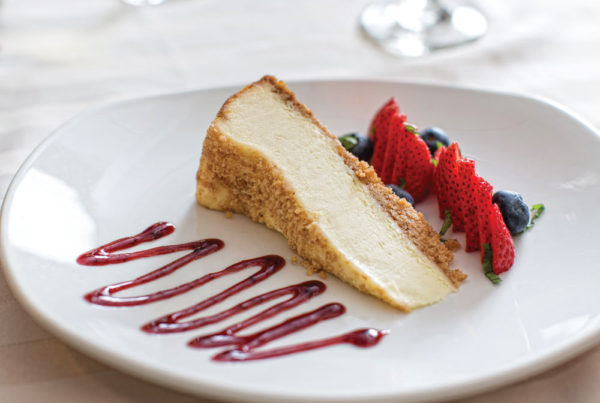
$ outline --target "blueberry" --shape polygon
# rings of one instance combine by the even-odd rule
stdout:
[[[497,204],[502,215],[504,221],[509,231],[513,234],[522,232],[528,224],[530,219],[530,213],[529,208],[523,200],[522,196],[515,192],[502,190],[493,194],[492,202]]]
[[[369,162],[372,156],[373,152],[373,142],[368,138],[355,133],[351,133],[339,137],[340,141],[345,148],[359,159],[364,161]]]
[[[445,132],[441,129],[437,127],[429,127],[421,131],[420,137],[424,140],[428,147],[432,156],[434,155],[438,147],[438,143],[440,143],[446,147],[450,146],[449,138]]]
[[[414,207],[414,200],[412,196],[405,190],[398,186],[393,184],[385,185],[390,188],[391,188],[394,193],[399,197],[404,199]]]

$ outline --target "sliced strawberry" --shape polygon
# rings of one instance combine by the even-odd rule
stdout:
[[[434,160],[434,166],[436,166],[436,168],[440,158],[440,156],[444,151],[445,153],[446,147],[444,146],[438,147],[432,159],[432,163]]]
[[[390,98],[376,113],[373,118],[370,124],[367,134],[369,138],[374,139],[376,125],[377,127],[381,122],[383,115],[383,111],[389,106],[396,105],[397,108],[397,106],[396,102],[394,98]]]
[[[450,207],[452,214],[452,228],[454,232],[459,232],[464,231],[464,209],[462,197],[464,190],[463,184],[459,175],[458,166],[458,160],[461,159],[459,145],[455,142],[448,147],[450,153],[451,169],[451,175],[449,179],[452,191],[449,196]]]
[[[371,132],[374,145],[374,150],[371,163],[378,174],[380,174],[384,161],[387,145],[389,129],[389,126],[393,116],[399,113],[399,108],[392,98],[382,109],[373,120]]]
[[[445,209],[449,207],[451,214],[453,231],[458,232],[464,230],[464,215],[462,206],[459,199],[459,194],[461,190],[459,187],[460,183],[457,161],[460,156],[459,148],[457,143],[452,143],[444,153],[440,156],[440,160],[438,164],[438,170],[440,168],[439,187],[444,196],[446,205],[444,207],[440,206],[440,215],[443,219]]]
[[[492,193],[492,186],[484,179],[476,175],[475,174],[472,180],[476,191],[476,206],[477,210],[476,212],[478,224],[481,255],[482,263],[483,261],[483,245],[487,243],[491,245],[491,237],[492,231],[489,219],[490,213]]]
[[[377,171],[382,180],[386,184],[397,184],[397,180],[393,177],[394,171],[394,167],[398,159],[403,157],[403,150],[399,148],[400,138],[403,134],[404,130],[404,123],[406,120],[406,116],[402,114],[398,114],[393,115],[389,124],[388,135],[384,159],[380,171]]]
[[[461,190],[459,195],[464,215],[464,224],[466,236],[466,245],[465,250],[468,252],[475,251],[480,249],[478,220],[477,213],[476,190],[473,181],[475,174],[475,161],[464,158],[460,158],[457,163]]]
[[[448,208],[449,206],[446,195],[440,187],[440,177],[441,171],[439,162],[442,154],[446,151],[446,147],[439,147],[436,152],[433,159],[435,162],[432,161],[434,166],[433,176],[432,181],[433,190],[437,197],[439,210],[440,218],[444,218],[444,210]]]
[[[511,235],[504,222],[500,210],[496,204],[491,204],[489,218],[491,230],[491,246],[493,258],[492,259],[492,267],[495,274],[499,274],[508,270],[513,265],[515,254],[514,246]]]
[[[450,209],[450,191],[447,179],[450,175],[449,173],[452,168],[452,159],[451,152],[447,149],[442,153],[440,154],[438,164],[436,170],[438,177],[437,181],[438,187],[437,194],[438,192],[438,203],[440,218],[445,218],[445,211]]]
[[[391,183],[395,184],[405,189],[406,183],[406,171],[408,162],[405,154],[408,147],[408,141],[409,137],[405,135],[405,129],[403,126],[402,132],[398,139],[396,151],[396,158],[392,175]]]
[[[403,134],[406,139],[406,148],[404,152],[405,166],[405,190],[411,194],[416,202],[423,200],[427,195],[431,185],[433,170],[433,165],[431,161],[431,155],[425,142],[418,136],[406,129]]]

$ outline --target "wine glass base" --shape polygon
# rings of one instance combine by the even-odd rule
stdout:
[[[365,35],[373,42],[392,55],[414,57],[422,56],[437,50],[456,46],[477,40],[487,32],[488,26],[487,21],[481,12],[472,7],[466,6],[459,6],[452,8],[441,7],[438,2],[434,2],[407,0],[389,0],[372,2],[363,10],[360,17],[360,25]]]

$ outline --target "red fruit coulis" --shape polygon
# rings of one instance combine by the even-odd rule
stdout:
[[[345,307],[339,303],[329,303],[309,312],[294,316],[267,328],[251,334],[237,335],[242,330],[297,306],[324,292],[327,286],[321,281],[308,281],[273,290],[250,298],[230,308],[215,314],[189,320],[185,319],[213,306],[277,273],[285,264],[285,259],[276,255],[269,255],[241,261],[215,272],[208,273],[190,282],[149,294],[129,297],[114,296],[118,292],[146,284],[168,275],[196,260],[218,251],[224,247],[224,242],[218,239],[206,239],[182,244],[162,246],[129,253],[116,253],[143,243],[159,239],[173,233],[176,227],[164,221],[152,225],[139,234],[119,239],[82,254],[77,260],[80,265],[95,266],[118,264],[137,259],[189,250],[190,252],[166,265],[134,279],[101,287],[83,296],[91,303],[111,307],[129,307],[152,303],[185,293],[223,276],[252,268],[257,269],[251,275],[224,290],[182,310],[160,317],[142,326],[144,332],[158,334],[185,332],[219,322],[270,301],[288,296],[284,300],[248,318],[227,327],[217,332],[197,337],[188,342],[188,346],[196,348],[206,348],[225,347],[225,350],[212,357],[216,361],[245,361],[276,357],[345,343],[365,348],[375,346],[387,332],[371,328],[364,328],[328,338],[267,350],[254,351],[272,341],[314,325],[322,321],[332,319],[345,313]]]

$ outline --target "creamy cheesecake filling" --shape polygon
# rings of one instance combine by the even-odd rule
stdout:
[[[270,86],[254,86],[246,90],[243,97],[233,98],[225,113],[225,119],[219,120],[216,127],[220,132],[233,140],[258,151],[269,161],[280,169],[299,202],[312,216],[322,232],[329,241],[351,264],[357,275],[364,275],[383,290],[391,300],[408,307],[415,308],[436,302],[456,289],[441,269],[424,255],[407,237],[397,224],[383,209],[345,163],[336,150],[337,142],[323,133],[319,127],[296,108],[283,102],[281,94],[274,92]]]

